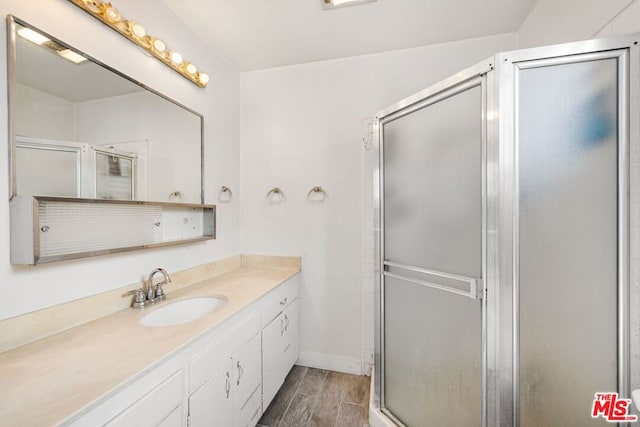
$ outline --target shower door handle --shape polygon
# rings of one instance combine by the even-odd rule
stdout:
[[[406,281],[473,299],[483,298],[484,292],[483,280],[433,270],[429,270],[418,267],[410,266],[389,261],[384,261],[384,276]],[[449,283],[453,282],[463,284],[467,286],[468,290],[456,288],[445,283],[438,283],[434,280],[429,278],[443,279]],[[423,278],[415,277],[422,275]]]

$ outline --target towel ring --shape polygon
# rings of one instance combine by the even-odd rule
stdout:
[[[276,204],[280,203],[285,200],[285,195],[279,187],[274,187],[267,193],[266,197],[271,204]]]
[[[171,192],[169,195],[168,200],[171,201],[178,199],[176,200],[182,201],[183,196],[181,191],[177,190],[178,191]]]
[[[226,186],[222,186],[218,194],[218,201],[222,203],[228,203],[232,201],[233,195],[232,191],[227,187]]]
[[[312,202],[322,202],[327,198],[327,194],[325,190],[321,187],[320,186],[316,186],[309,190],[309,191],[307,195],[307,199]]]

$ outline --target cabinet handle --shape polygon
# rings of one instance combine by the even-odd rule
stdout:
[[[290,321],[287,315],[285,313],[285,322],[286,320],[285,327],[285,331],[289,330],[288,329],[288,327],[290,323]]]
[[[244,370],[243,371],[242,365],[241,367],[239,360],[237,363],[238,374],[237,385],[239,386],[241,378],[242,378]]]
[[[228,370],[226,373],[226,381],[225,390],[227,400],[229,398],[230,388],[230,373]]]
[[[281,336],[283,336],[284,332],[285,328],[284,330],[284,319],[282,318],[280,319],[281,327]]]
[[[289,297],[285,297],[284,299],[280,301],[280,305],[284,305],[282,306],[286,305],[288,298]]]

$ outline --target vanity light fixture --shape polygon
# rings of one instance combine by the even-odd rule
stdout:
[[[355,5],[360,4],[373,2],[378,0],[323,0],[323,5],[325,9],[332,9],[340,7]]]
[[[65,59],[77,64],[87,61],[85,57],[72,50],[57,43],[40,33],[24,26],[17,31],[18,35],[27,40],[57,54]]]
[[[18,35],[38,45],[42,45],[45,43],[50,41],[50,39],[39,33],[29,28],[23,27],[17,31]]]
[[[210,79],[206,73],[197,70],[196,66],[189,62],[184,60],[181,54],[169,50],[165,42],[159,38],[147,34],[146,30],[141,24],[125,19],[120,13],[111,3],[100,0],[69,0],[69,1],[105,24],[148,52],[169,67],[200,87],[205,88]]]
[[[64,58],[74,63],[78,64],[88,60],[87,59],[81,55],[77,54],[77,53],[70,49],[63,49],[65,50],[58,51],[58,54]]]

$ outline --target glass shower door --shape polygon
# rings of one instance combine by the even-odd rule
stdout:
[[[382,302],[382,406],[386,414],[405,425],[433,427],[482,425],[483,379],[483,321],[482,306],[484,193],[484,76],[460,84],[382,120],[382,247],[383,251]]]

